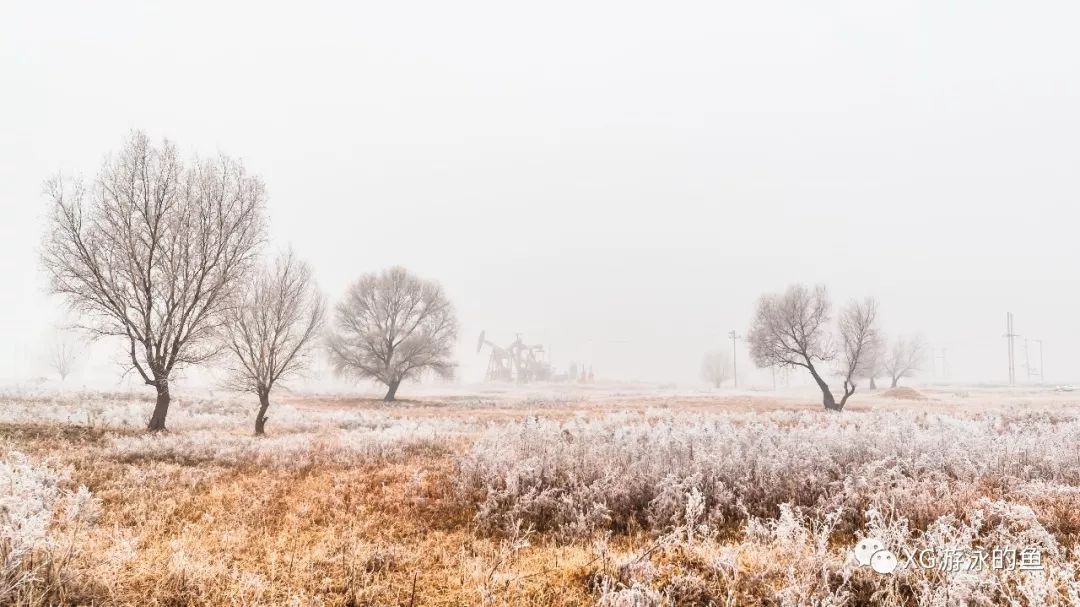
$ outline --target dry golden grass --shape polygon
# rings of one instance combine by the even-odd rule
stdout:
[[[374,462],[367,466],[291,470],[182,465],[152,461],[125,463],[100,455],[101,433],[72,428],[1,426],[0,437],[11,448],[38,455],[53,464],[74,466],[73,482],[87,485],[103,503],[103,515],[95,527],[78,532],[62,585],[51,588],[42,603],[132,605],[262,605],[292,604],[335,605],[473,605],[485,602],[526,605],[579,605],[588,601],[588,562],[594,558],[584,547],[557,547],[543,543],[506,555],[499,538],[477,537],[472,528],[472,511],[449,496],[453,462],[449,454],[415,455],[403,461]]]
[[[527,534],[517,538],[479,533],[474,525],[475,504],[464,503],[454,493],[455,457],[470,441],[448,441],[446,449],[416,449],[401,457],[374,460],[359,466],[263,467],[118,458],[104,447],[110,437],[141,431],[97,430],[62,425],[0,424],[0,440],[7,449],[22,451],[53,467],[72,467],[71,484],[85,484],[102,502],[102,515],[95,526],[59,530],[65,559],[60,576],[44,581],[24,604],[90,605],[466,605],[571,606],[595,604],[604,579],[623,579],[625,564],[643,558],[662,567],[658,584],[672,590],[672,605],[766,605],[786,584],[784,558],[763,547],[743,548],[730,572],[716,566],[726,547],[740,544],[734,533],[700,544],[657,545],[656,535],[640,532],[612,538],[602,545],[585,542],[561,544],[550,536]],[[408,417],[462,416],[488,423],[519,420],[532,413],[555,418],[670,407],[694,412],[817,410],[813,401],[744,396],[717,398],[704,396],[675,400],[664,397],[559,402],[538,412],[513,406],[417,401],[390,408],[380,402],[307,399],[292,403],[298,408],[347,410],[372,409]],[[1044,516],[1050,530],[1066,544],[1074,544],[1080,532],[1080,496],[1026,500]],[[855,605],[872,604],[873,575],[858,571],[847,586]],[[971,504],[981,497],[1004,498],[1009,488],[985,484],[958,496]],[[871,397],[852,406],[856,411],[895,405]],[[907,512],[913,521],[935,518],[939,513]],[[701,581],[678,591],[682,575]],[[853,538],[839,534],[832,541],[843,544]]]

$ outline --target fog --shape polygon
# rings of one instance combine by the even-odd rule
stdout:
[[[481,329],[495,342],[544,343],[560,370],[573,360],[593,367],[598,378],[696,384],[703,352],[730,346],[727,331],[746,332],[757,296],[796,282],[826,283],[836,303],[867,295],[878,297],[887,334],[920,333],[946,360],[936,380],[1006,381],[1005,314],[1014,312],[1018,334],[1043,341],[1048,383],[1080,379],[1077,250],[1080,149],[1080,42],[1074,31],[1080,11],[1075,3],[926,2],[876,6],[862,2],[543,3],[534,5],[470,1],[309,4],[300,12],[263,3],[5,3],[0,12],[0,272],[0,382],[18,382],[49,373],[41,358],[52,328],[64,318],[61,302],[48,295],[37,252],[48,207],[40,184],[58,171],[93,177],[107,152],[118,149],[131,128],[176,141],[186,155],[222,152],[239,157],[268,184],[271,248],[292,245],[312,266],[332,303],[357,276],[398,263],[445,286],[460,314],[459,379],[480,382],[488,359],[474,350]],[[100,347],[78,375],[116,378],[118,367]],[[766,383],[768,372],[752,372],[743,342],[737,343],[741,380]],[[1021,337],[1016,374],[1026,380]]]

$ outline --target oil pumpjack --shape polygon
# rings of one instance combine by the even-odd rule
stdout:
[[[523,342],[520,334],[516,334],[516,340],[506,347],[500,346],[486,338],[486,331],[481,331],[477,343],[477,353],[478,355],[486,344],[490,349],[489,361],[484,381],[497,381],[523,383],[551,380],[552,370],[546,358],[546,352],[543,345],[530,345]]]

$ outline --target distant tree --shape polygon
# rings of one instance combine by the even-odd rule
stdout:
[[[866,377],[870,374],[881,344],[881,338],[878,326],[877,300],[868,297],[861,301],[853,300],[844,308],[839,319],[839,332],[841,345],[840,372],[844,379],[844,396],[838,408],[842,409],[849,396],[855,392],[857,379]]]
[[[883,363],[885,356],[886,344],[886,340],[883,334],[877,333],[875,337],[869,345],[865,355],[865,363],[863,371],[859,375],[860,379],[868,379],[868,390],[877,390],[876,378],[883,373]]]
[[[906,337],[900,336],[895,339],[884,355],[882,365],[884,370],[891,377],[891,387],[895,388],[902,378],[913,376],[921,367],[925,353],[925,347],[923,341],[917,337]]]
[[[416,277],[400,266],[382,272],[365,275],[350,287],[345,298],[336,307],[328,345],[331,360],[339,373],[378,380],[389,388],[383,400],[393,401],[401,383],[430,371],[442,377],[452,377],[454,366],[452,352],[457,336],[457,322],[453,307],[438,283]]]
[[[50,348],[47,359],[48,366],[59,375],[61,382],[66,381],[67,376],[73,371],[83,351],[83,344],[73,336],[63,333],[58,333],[55,338]]]
[[[828,410],[841,411],[855,390],[855,382],[865,370],[866,361],[864,357],[877,337],[876,323],[877,305],[872,299],[852,303],[844,309],[839,320],[838,341],[829,325],[831,318],[831,303],[824,285],[811,289],[803,285],[792,285],[784,293],[763,295],[759,300],[748,338],[752,358],[759,367],[802,367],[808,370],[823,394],[823,405]],[[838,403],[822,375],[822,367],[837,361],[843,381],[843,394]]]
[[[255,435],[264,435],[270,393],[278,381],[303,370],[309,362],[310,351],[323,324],[325,308],[324,301],[308,265],[300,261],[289,251],[278,256],[272,267],[255,274],[245,287],[236,304],[227,311],[223,331],[226,346],[232,354],[232,364],[228,386],[235,390],[254,393],[260,399],[255,424]]]
[[[71,307],[82,314],[81,325],[96,336],[116,336],[125,339],[132,368],[147,385],[155,387],[158,398],[147,428],[152,431],[163,431],[170,401],[169,380],[175,369],[205,361],[220,350],[213,337],[240,284],[252,265],[263,237],[263,182],[247,173],[239,162],[224,156],[211,160],[195,160],[186,166],[178,157],[175,146],[167,140],[155,147],[142,132],[134,132],[118,154],[107,159],[93,184],[69,183],[58,177],[45,185],[54,207],[44,238],[42,262],[50,277],[52,291],[65,297]]]
[[[718,388],[732,377],[732,368],[731,359],[726,350],[713,350],[706,353],[703,358],[701,368],[701,375],[703,379]]]

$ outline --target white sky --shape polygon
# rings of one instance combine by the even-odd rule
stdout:
[[[246,3],[202,2],[4,2],[0,7],[0,291],[0,382],[42,374],[41,351],[61,308],[46,294],[37,254],[46,206],[40,183],[59,170],[91,176],[132,127],[172,138],[189,154],[222,151],[240,157],[267,182],[273,242],[292,246],[313,264],[332,302],[357,275],[397,263],[445,284],[460,313],[462,378],[480,380],[486,360],[473,352],[477,332],[508,343],[516,332],[550,347],[557,365],[584,360],[605,378],[697,382],[700,357],[732,328],[745,332],[756,296],[794,282],[826,282],[839,302],[867,294],[879,297],[889,333],[920,331],[936,347],[945,347],[953,379],[1005,380],[1004,315],[1012,309],[1020,333],[1045,340],[1048,381],[1080,378],[1077,246],[1080,191],[1080,5],[1070,2],[625,2],[461,2]]]

